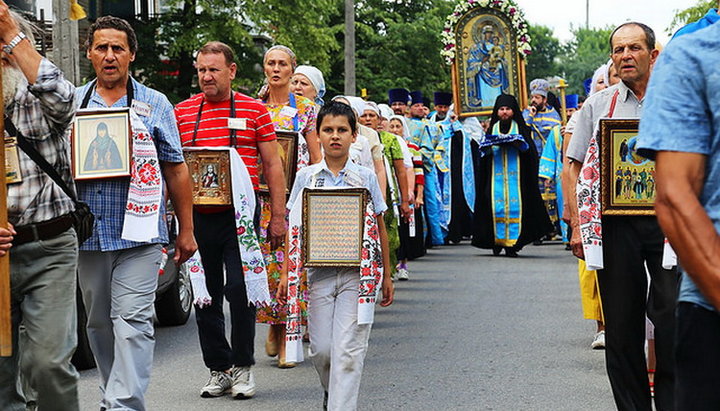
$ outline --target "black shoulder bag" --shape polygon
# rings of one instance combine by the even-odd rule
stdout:
[[[17,145],[53,180],[74,203],[75,209],[71,214],[73,218],[73,226],[77,234],[78,240],[80,245],[92,235],[95,218],[90,209],[87,203],[78,200],[76,194],[63,180],[59,174],[47,161],[16,128],[10,119],[6,115],[5,120],[5,128],[10,136],[15,136],[17,140]]]

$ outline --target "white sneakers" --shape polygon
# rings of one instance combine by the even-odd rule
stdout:
[[[207,398],[212,397],[218,397],[223,395],[232,387],[233,383],[231,375],[221,371],[211,371],[211,376],[206,384],[201,390],[201,397]]]
[[[231,395],[236,399],[247,399],[253,397],[255,393],[255,383],[253,374],[249,365],[245,367],[235,367],[231,370],[232,380]]]
[[[604,330],[595,334],[594,338],[591,344],[592,349],[596,349],[597,350],[601,349],[605,349],[605,332]]]
[[[207,398],[212,397],[218,397],[230,392],[234,399],[247,399],[253,397],[255,393],[255,386],[254,377],[250,366],[246,367],[233,367],[229,373],[218,371],[211,371],[211,376],[206,385],[201,390],[201,397]]]
[[[405,281],[409,280],[408,270],[405,268],[399,268],[397,272],[397,279],[401,281]]]

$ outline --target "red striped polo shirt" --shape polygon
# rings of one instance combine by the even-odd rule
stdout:
[[[231,116],[230,107],[230,99],[220,102],[212,102],[204,99],[204,94],[200,93],[178,104],[175,108],[175,114],[183,146],[193,146],[193,140],[199,107],[203,101],[202,112],[194,146],[209,146],[213,147],[230,145],[230,130],[228,126],[228,120]],[[254,188],[258,190],[258,142],[273,141],[276,137],[272,120],[264,105],[258,101],[239,92],[234,92],[235,106],[235,118],[245,119],[245,129],[236,129],[236,148],[249,172]]]

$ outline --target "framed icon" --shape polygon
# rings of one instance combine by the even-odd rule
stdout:
[[[186,149],[184,151],[185,161],[188,167],[192,182],[193,205],[228,206],[233,204],[232,197],[232,185],[230,161],[230,153],[226,150]]]
[[[298,133],[289,131],[276,131],[279,155],[280,155],[286,182],[286,194],[289,194],[290,190],[293,186],[295,175],[297,170],[298,150]],[[269,192],[268,184],[265,178],[262,164],[262,160],[259,155],[257,167],[259,180],[259,187],[260,191],[265,193]]]
[[[519,52],[516,39],[517,34],[510,17],[502,11],[491,7],[479,7],[471,9],[460,18],[455,27],[455,43],[457,47],[456,56],[452,70],[453,89],[456,111],[460,117],[475,116],[486,116],[491,114],[496,98],[501,94],[509,94],[517,97],[522,108],[526,105],[527,97],[525,82],[525,62]]]
[[[17,141],[15,137],[6,137],[4,141],[5,155],[6,179],[6,184],[12,184],[22,182],[22,173],[20,167],[19,155],[18,150]]]
[[[600,154],[602,215],[654,215],[654,202],[656,197],[655,176],[655,162],[638,154],[636,148],[638,141],[639,119],[600,119],[600,138],[599,142]]]
[[[77,111],[71,139],[72,153],[73,175],[76,180],[82,180],[121,177],[127,177],[131,175],[130,167],[132,151],[132,135],[128,108],[111,109],[81,109]]]
[[[304,266],[309,267],[359,267],[361,262],[363,243],[364,219],[365,208],[368,200],[368,191],[363,188],[354,188],[350,189],[305,189],[303,193],[303,246]]]

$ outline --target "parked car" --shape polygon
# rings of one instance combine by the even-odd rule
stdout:
[[[158,286],[156,291],[155,310],[157,325],[162,326],[176,326],[185,324],[189,318],[192,306],[193,297],[190,277],[185,263],[178,267],[173,260],[177,221],[173,212],[169,211],[166,215],[170,242],[165,248],[167,258],[158,273]],[[78,370],[93,369],[96,365],[89,343],[86,330],[87,316],[79,286],[77,290],[78,318],[77,324],[78,344],[76,351],[71,361]]]

